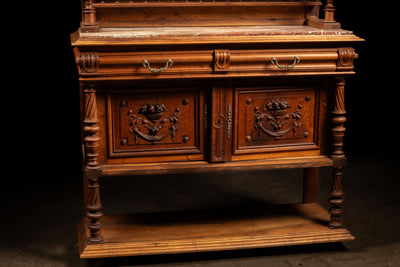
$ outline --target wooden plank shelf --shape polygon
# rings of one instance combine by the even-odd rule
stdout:
[[[185,253],[256,248],[348,241],[355,239],[346,228],[330,229],[327,226],[331,216],[319,204],[307,204],[280,205],[245,209],[237,209],[202,211],[182,211],[178,212],[118,215],[104,216],[102,234],[104,238],[104,243],[98,244],[86,244],[89,234],[87,219],[83,219],[78,226],[79,247],[81,258],[98,258],[159,254]]]
[[[149,175],[168,174],[191,173],[217,172],[221,171],[260,170],[287,168],[303,168],[320,167],[333,166],[333,161],[326,156],[306,156],[304,157],[273,159],[268,159],[245,161],[228,162],[218,163],[211,163],[204,161],[157,163],[122,164],[103,165],[102,169],[103,175],[107,176],[112,175]]]

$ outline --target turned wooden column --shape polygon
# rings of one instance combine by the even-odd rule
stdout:
[[[98,124],[99,122],[97,112],[96,95],[96,91],[92,85],[84,86],[84,106],[85,116],[83,121],[84,127],[84,136],[85,148],[86,164],[85,171],[88,188],[88,197],[87,201],[86,214],[89,220],[88,227],[90,231],[90,235],[88,239],[88,243],[99,243],[103,242],[103,238],[101,235],[101,220],[103,216],[100,197],[99,180],[101,172],[99,163],[98,162],[98,154],[99,141],[100,139],[98,133],[100,129]]]
[[[343,149],[343,140],[346,128],[343,126],[346,120],[345,102],[344,98],[345,88],[345,80],[339,77],[336,81],[336,86],[334,93],[332,116],[332,150],[331,157],[334,161],[333,168],[333,177],[331,187],[329,202],[331,206],[329,211],[331,215],[331,220],[329,224],[329,228],[336,228],[343,227],[341,220],[342,209],[341,208],[343,201],[342,178],[343,174],[342,170],[346,163],[346,158]]]
[[[96,21],[96,12],[95,8],[92,7],[93,0],[83,0],[82,14],[81,31],[84,32],[98,32],[99,30],[99,26]]]
[[[327,1],[326,5],[324,9],[325,13],[325,17],[324,18],[325,22],[330,22],[328,23],[335,22],[334,16],[335,10],[335,6],[333,4],[333,0],[327,0]]]

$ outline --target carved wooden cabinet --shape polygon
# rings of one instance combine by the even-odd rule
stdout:
[[[186,0],[137,0],[84,0],[82,4],[82,21],[80,29],[70,36],[80,76],[82,127],[82,138],[84,153],[84,180],[86,216],[80,223],[78,229],[80,254],[82,258],[96,258],[154,254],[223,250],[344,241],[355,238],[341,224],[343,196],[342,185],[342,170],[346,162],[343,150],[344,124],[346,116],[344,96],[345,78],[355,73],[353,63],[357,56],[353,47],[355,42],[362,41],[350,31],[343,30],[335,19],[333,1],[303,0],[222,1]],[[162,214],[103,215],[100,194],[101,179],[107,176],[165,174],[277,169],[275,168],[304,168],[303,203],[273,207],[223,211],[193,211]],[[331,166],[334,171],[329,199],[331,210],[325,211],[317,202],[318,167]]]

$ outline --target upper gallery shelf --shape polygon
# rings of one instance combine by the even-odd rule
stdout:
[[[247,0],[82,0],[82,15],[81,32],[99,32],[101,28],[121,28],[144,27],[219,26],[274,26],[293,25],[297,26],[304,25],[312,26],[324,29],[340,29],[340,24],[334,20],[334,11],[333,0],[327,0],[324,9],[325,15],[324,19],[319,18],[321,1],[317,0]]]

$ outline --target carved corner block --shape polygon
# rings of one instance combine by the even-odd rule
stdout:
[[[337,69],[340,71],[352,70],[354,67],[353,63],[355,58],[357,58],[357,54],[356,54],[354,49],[352,48],[338,48],[338,56]]]
[[[94,76],[99,75],[99,53],[95,52],[81,52],[76,55],[76,62],[78,66],[79,70],[79,74],[83,76]]]
[[[214,50],[214,72],[217,73],[225,73],[229,72],[230,64],[230,51],[228,50]]]

